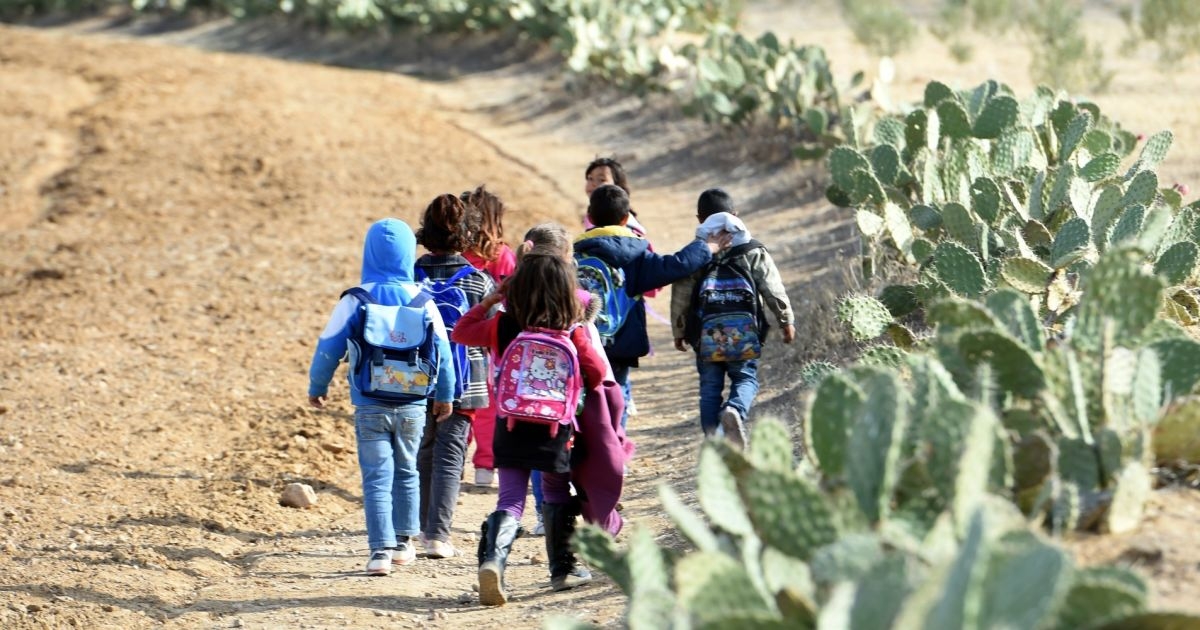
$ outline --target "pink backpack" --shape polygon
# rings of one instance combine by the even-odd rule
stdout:
[[[560,425],[573,424],[583,389],[577,351],[570,337],[570,331],[559,331],[541,328],[530,328],[521,332],[508,346],[498,362],[495,392],[498,416],[507,419],[507,428],[511,432],[519,421],[548,425],[551,438],[556,436]]]

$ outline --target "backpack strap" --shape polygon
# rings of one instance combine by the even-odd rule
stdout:
[[[376,304],[378,303],[367,290],[359,286],[355,286],[343,291],[340,297],[344,297],[348,295],[354,297],[364,304]]]
[[[433,282],[438,282],[448,286],[453,285],[467,276],[480,270],[469,264],[463,264],[449,279]],[[423,267],[416,266],[414,271],[414,275],[418,281],[425,281],[430,278]]]

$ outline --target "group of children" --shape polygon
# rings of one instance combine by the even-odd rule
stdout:
[[[618,509],[626,463],[634,451],[625,433],[630,371],[650,350],[644,296],[672,283],[671,320],[676,349],[694,349],[700,380],[700,420],[705,435],[722,436],[739,446],[745,443],[745,422],[758,389],[757,361],[768,325],[763,307],[773,312],[787,344],[794,339],[793,315],[778,272],[766,249],[750,238],[725,191],[711,188],[699,197],[697,238],[673,255],[655,254],[631,209],[624,171],[615,160],[599,159],[585,170],[589,200],[584,232],[573,241],[560,224],[541,224],[529,230],[515,252],[503,243],[503,202],[487,189],[436,197],[427,207],[416,232],[399,219],[382,219],[367,229],[359,285],[344,292],[319,339],[310,370],[309,402],[321,408],[339,362],[347,359],[368,539],[367,573],[380,576],[415,560],[417,544],[433,559],[458,555],[449,537],[470,435],[476,440],[476,483],[489,484],[494,470],[500,480],[496,508],[483,522],[477,552],[480,602],[499,606],[509,599],[503,578],[508,555],[518,534],[532,475],[553,590],[569,589],[590,581],[590,573],[572,554],[570,540],[579,516],[615,535],[623,525]],[[732,382],[728,399],[723,396],[726,377]],[[418,243],[428,252],[417,258]]]

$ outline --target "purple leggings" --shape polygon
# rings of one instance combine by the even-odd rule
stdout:
[[[527,469],[502,467],[497,469],[499,477],[498,497],[496,511],[506,511],[517,520],[521,519],[525,506],[531,470]],[[567,504],[570,500],[569,474],[542,472],[541,477],[545,503]]]

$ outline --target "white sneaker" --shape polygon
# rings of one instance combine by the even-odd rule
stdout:
[[[376,576],[386,576],[391,572],[392,551],[388,549],[376,549],[371,552],[369,560],[366,566],[366,574]]]
[[[719,417],[720,423],[727,441],[733,446],[738,449],[744,448],[746,441],[746,435],[744,423],[740,413],[734,408],[727,406],[721,410]]]
[[[626,407],[626,411],[629,416],[634,416],[638,415],[638,411],[634,400],[631,396],[627,403]]]
[[[450,542],[435,540],[427,540],[425,544],[425,555],[430,558],[435,559],[439,559],[450,558],[462,555]]]
[[[532,536],[544,536],[545,532],[544,523],[542,515],[539,513],[537,516],[537,521],[532,531]]]
[[[411,541],[408,542],[399,542],[393,553],[391,560],[392,564],[403,566],[412,563],[416,558],[416,551],[414,546]]]
[[[495,479],[495,475],[493,469],[479,468],[475,468],[475,479],[474,484],[477,486],[493,486]]]

